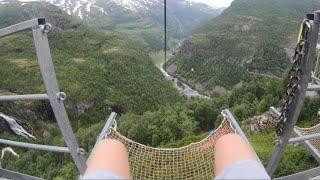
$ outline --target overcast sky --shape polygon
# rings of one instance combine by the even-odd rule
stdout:
[[[191,0],[197,2],[201,2],[209,5],[215,7],[226,7],[230,6],[230,5],[233,0]]]
[[[230,6],[230,5],[233,0],[191,0],[191,1],[204,3],[213,7],[226,7]],[[22,2],[36,1],[40,1],[38,0],[19,0]]]

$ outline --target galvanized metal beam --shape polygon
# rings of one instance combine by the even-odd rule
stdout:
[[[78,170],[81,175],[85,173],[86,167],[86,163],[84,158],[79,152],[79,146],[77,141],[75,137],[64,106],[63,99],[59,97],[60,91],[58,85],[50,51],[47,35],[43,28],[46,28],[43,26],[41,27],[33,28],[32,30],[39,64],[42,76],[50,103],[59,127],[65,141],[68,147],[72,157]]]
[[[308,140],[317,139],[319,139],[320,137],[320,133],[315,133],[317,134],[304,135],[293,138],[290,138],[288,142],[289,144],[292,143],[296,143]]]
[[[41,178],[36,177],[25,174],[20,173],[5,169],[1,168],[0,169],[0,177],[1,177],[0,179],[5,178],[16,180],[41,180]]]
[[[105,125],[100,134],[97,140],[97,142],[103,140],[106,136],[114,121],[117,115],[117,113],[113,112],[112,112],[107,120]]]
[[[36,18],[34,19],[33,19],[16,24],[2,29],[0,29],[0,37],[2,37],[15,33],[31,28],[32,28],[39,25],[44,25],[45,23],[45,19],[43,18]]]
[[[87,162],[89,161],[92,156],[93,153],[97,147],[100,141],[104,139],[107,135],[107,134],[111,127],[117,115],[117,113],[113,112],[112,112],[106,122],[106,123],[97,139],[95,144],[90,154],[88,160],[87,158]]]
[[[302,144],[309,150],[312,155],[318,162],[320,165],[320,152],[307,140],[309,139],[305,140],[303,138],[302,143]],[[271,113],[276,117],[279,118],[280,114],[280,112],[276,109],[273,107],[270,108]],[[298,137],[296,138],[300,138],[298,140],[302,137],[304,137],[299,130],[295,127],[293,131],[294,131],[294,134]],[[291,138],[288,143],[292,143],[291,144],[295,142],[293,139],[295,138]]]
[[[4,139],[0,139],[0,144],[5,144],[7,145],[19,147],[26,148],[34,149],[39,150],[50,151],[62,153],[70,153],[68,147],[52,146],[46,145],[34,144],[22,142],[8,140]]]
[[[46,94],[31,94],[27,95],[12,95],[0,96],[0,102],[7,101],[25,101],[42,100],[49,100],[49,96]]]
[[[307,91],[320,91],[320,85],[315,85],[312,84],[308,85]]]
[[[278,118],[282,115],[281,114],[276,108],[272,107],[270,107],[270,111],[274,117],[275,116],[277,118]]]
[[[311,154],[316,160],[320,165],[320,153],[318,149],[313,146],[310,142],[311,141],[305,140],[307,141],[303,141],[303,145],[308,149]],[[301,132],[296,128],[294,128],[294,131],[295,135],[299,136],[297,137],[302,136]]]
[[[310,169],[305,171],[290,175],[286,176],[273,179],[274,180],[309,180],[314,177],[320,175],[320,167],[315,167],[317,168]]]
[[[302,61],[302,74],[301,79],[299,83],[298,93],[295,99],[293,100],[291,108],[288,111],[288,119],[284,127],[284,133],[280,136],[280,140],[275,150],[267,167],[267,171],[271,177],[277,168],[280,161],[283,155],[285,147],[288,145],[289,140],[299,116],[305,97],[309,80],[311,76],[311,72],[315,65],[315,60],[316,46],[318,38],[320,19],[320,12],[314,12],[314,20],[311,27],[310,32],[308,35],[308,52],[303,56]]]
[[[311,77],[313,82],[314,82],[318,85],[320,85],[320,79],[317,77],[316,76],[314,72],[313,71]],[[317,59],[315,70],[316,70],[319,68],[317,67],[320,62],[317,61],[320,60],[320,59]]]

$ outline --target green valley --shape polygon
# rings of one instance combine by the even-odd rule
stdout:
[[[59,7],[69,14],[81,19],[89,25],[101,29],[119,32],[127,36],[132,39],[139,39],[142,43],[146,45],[149,51],[156,51],[163,50],[164,46],[164,13],[163,11],[164,5],[162,0],[132,0],[128,1],[118,0],[82,0],[84,1],[72,0],[68,1],[62,0],[54,0],[56,1],[44,0]],[[168,34],[170,38],[170,47],[174,47],[177,46],[177,41],[181,40],[191,33],[194,29],[202,23],[218,15],[222,12],[223,8],[214,8],[202,3],[198,3],[187,0],[172,0],[168,2],[167,16]]]
[[[185,8],[179,7],[179,3],[169,1],[172,9],[183,11],[176,14],[170,11],[169,26],[170,43],[174,44],[176,39],[180,39],[191,33],[169,62],[168,72],[211,97],[206,99],[194,98],[187,99],[167,80],[155,65],[163,62],[163,33],[159,24],[163,19],[162,9],[153,7],[150,17],[137,18],[123,9],[119,5],[107,6],[109,1],[100,0],[92,7],[101,11],[86,11],[82,19],[74,16],[78,14],[79,10],[69,16],[67,9],[44,2],[33,2],[23,3],[16,1],[2,4],[0,0],[0,29],[32,18],[43,17],[54,26],[48,36],[50,47],[60,89],[68,95],[65,104],[72,127],[81,148],[86,151],[86,158],[90,154],[98,136],[111,112],[117,112],[117,129],[125,136],[139,143],[154,147],[180,147],[202,139],[219,126],[223,118],[221,111],[229,107],[265,166],[273,153],[277,136],[273,127],[259,131],[252,131],[250,125],[252,117],[265,114],[271,106],[280,107],[285,91],[287,79],[284,75],[290,61],[288,50],[295,41],[300,22],[305,13],[312,12],[320,0],[236,0],[218,17],[210,20],[198,27],[206,16],[198,9],[207,7],[197,6]],[[44,93],[45,90],[39,69],[31,31],[26,31],[0,38],[0,95],[17,94]],[[65,146],[64,142],[48,102],[0,102],[0,112],[16,117],[21,125],[38,139],[30,140],[13,134],[7,124],[0,119],[1,138],[32,143]],[[18,158],[9,154],[1,160],[1,167],[47,179],[79,179],[79,174],[69,154],[57,153],[12,147],[21,156]],[[319,166],[304,146],[290,146],[286,150],[275,177],[287,175]],[[306,127],[319,123],[316,116],[320,106],[319,98],[307,98],[297,124]],[[110,12],[109,16],[104,16],[102,10]],[[179,24],[184,30],[178,32]],[[0,143],[0,149],[7,147]]]
[[[147,110],[155,110],[159,105],[170,104],[174,102],[182,100],[175,89],[164,79],[154,66],[143,45],[136,41],[131,41],[116,33],[89,28],[65,14],[60,10],[54,6],[43,3],[31,3],[24,6],[1,6],[0,17],[4,18],[5,16],[13,12],[20,12],[10,17],[10,22],[0,21],[2,27],[24,20],[39,16],[45,16],[54,26],[54,31],[49,34],[50,44],[59,82],[62,90],[68,92],[68,100],[75,102],[92,102],[111,107],[116,107],[121,112],[134,112],[141,113]],[[0,72],[1,82],[1,89],[16,92],[32,93],[44,91],[40,77],[38,67],[34,66],[36,58],[32,40],[32,36],[31,32],[26,32],[15,35],[6,37],[0,40],[1,44],[1,66],[5,68]]]
[[[189,83],[200,89],[204,89],[209,92],[215,92],[215,87],[222,87],[230,90],[242,81],[251,81],[253,73],[264,74],[281,77],[288,66],[290,58],[286,49],[291,47],[296,41],[296,35],[299,29],[299,24],[305,13],[312,12],[320,2],[318,1],[305,1],[285,0],[281,1],[273,0],[235,0],[219,17],[212,20],[196,30],[183,44],[170,63],[169,71],[173,74],[182,78],[186,78]],[[192,73],[191,69],[195,70]]]

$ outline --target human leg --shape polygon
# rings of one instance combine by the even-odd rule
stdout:
[[[102,141],[101,141],[97,148],[96,149],[88,163],[88,167],[86,171],[85,176],[92,173],[102,171],[111,172],[125,179],[131,179],[131,177],[128,157],[128,153],[124,145],[120,142],[116,140],[106,139]]]
[[[255,153],[251,149],[249,145],[237,134],[228,134],[219,138],[215,146],[215,169],[216,179],[270,179],[270,178]]]

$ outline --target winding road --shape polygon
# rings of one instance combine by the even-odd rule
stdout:
[[[210,99],[210,97],[203,95],[202,95],[197,91],[193,89],[189,86],[186,84],[182,82],[178,79],[170,75],[165,71],[163,67],[163,63],[161,64],[157,64],[156,66],[161,72],[165,78],[167,80],[171,82],[178,91],[184,95],[189,99],[194,98],[206,99]],[[182,86],[179,86],[178,83],[179,82]]]

